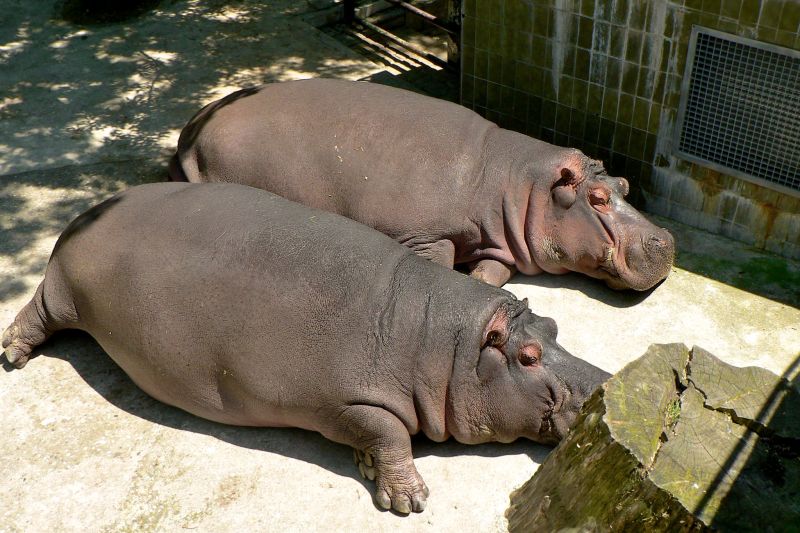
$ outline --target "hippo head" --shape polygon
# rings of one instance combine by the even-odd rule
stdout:
[[[611,177],[605,171],[601,162],[592,160],[574,149],[570,155],[547,169],[549,176],[540,182],[533,194],[537,196],[535,217],[525,233],[535,262],[544,270],[553,273],[576,271],[605,281],[612,289],[624,289],[647,290],[666,278],[670,271],[674,256],[674,239],[666,229],[655,226],[624,200],[630,188],[625,178]]]
[[[557,328],[554,319],[534,315],[527,307],[527,300],[513,300],[498,308],[484,328],[477,365],[471,373],[473,379],[478,381],[478,393],[472,387],[462,386],[459,392],[451,391],[451,401],[455,404],[450,426],[454,437],[461,442],[472,444],[490,441],[509,442],[521,437],[545,444],[555,444],[565,436],[584,402],[593,391],[611,375],[602,370],[570,354],[556,342]]]

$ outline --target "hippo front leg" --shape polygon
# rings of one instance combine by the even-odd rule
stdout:
[[[471,264],[470,276],[485,282],[496,287],[501,287],[511,278],[516,271],[515,267],[503,263],[492,259],[484,259]]]
[[[420,512],[424,510],[429,491],[414,465],[412,453],[410,436],[406,427],[396,416],[383,408],[367,405],[351,405],[336,419],[336,426],[323,434],[330,439],[350,445],[356,450],[356,461],[363,476],[375,480],[376,484],[375,498],[379,506],[385,509],[392,509],[401,513]]]

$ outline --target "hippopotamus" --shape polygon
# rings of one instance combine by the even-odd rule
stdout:
[[[376,483],[376,503],[403,513],[424,510],[428,491],[413,462],[410,436],[420,432],[436,442],[453,437],[461,443],[508,442],[523,437],[549,445],[558,442],[566,433],[585,399],[609,374],[565,351],[557,342],[554,320],[536,315],[510,293],[423,259],[381,233],[341,216],[301,206],[270,193],[235,184],[157,183],[133,187],[86,211],[68,226],[56,243],[41,284],[1,337],[6,359],[19,369],[26,364],[34,348],[56,331],[67,328],[87,331],[142,390],[161,401],[215,422],[245,426],[305,428],[355,448],[360,471]]]
[[[309,206],[337,213],[371,226],[411,248],[416,253],[448,267],[461,265],[477,278],[501,287],[517,270],[525,274],[578,272],[601,279],[615,289],[647,290],[669,275],[674,254],[674,240],[668,231],[655,226],[624,200],[630,186],[625,178],[608,176],[601,162],[589,158],[576,149],[558,147],[500,127],[461,106],[401,89],[368,83],[329,79],[309,79],[240,90],[202,108],[182,131],[170,168],[171,180],[197,182],[235,182],[267,190]]]

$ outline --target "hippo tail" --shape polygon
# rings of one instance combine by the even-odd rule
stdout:
[[[168,169],[168,173],[170,181],[181,182],[187,182],[189,181],[184,172],[176,152],[170,160]]]

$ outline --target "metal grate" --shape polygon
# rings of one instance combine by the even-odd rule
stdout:
[[[682,156],[744,178],[800,192],[800,52],[758,42],[695,26],[693,31],[679,115],[678,151]]]

